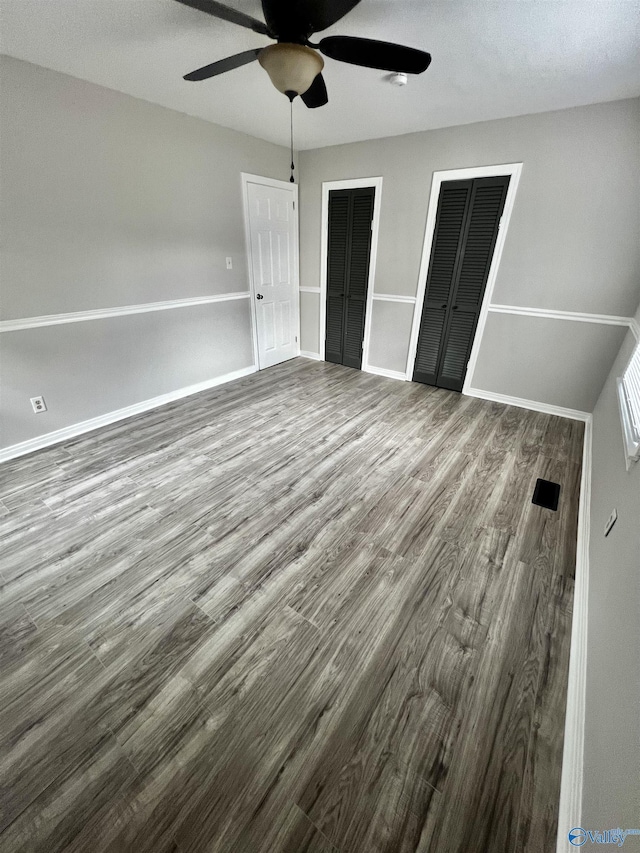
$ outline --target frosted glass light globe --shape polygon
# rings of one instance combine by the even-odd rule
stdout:
[[[292,43],[278,43],[263,48],[258,57],[258,61],[267,72],[274,86],[284,94],[300,95],[307,91],[324,66],[324,62],[322,58],[317,52],[306,46]]]

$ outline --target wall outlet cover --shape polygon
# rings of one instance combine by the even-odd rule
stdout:
[[[226,257],[226,268],[229,270],[233,269],[232,268],[232,258],[230,257]]]
[[[30,398],[30,400],[34,413],[46,412],[47,410],[46,404],[43,396],[39,396]]]

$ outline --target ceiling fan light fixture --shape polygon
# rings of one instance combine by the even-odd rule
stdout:
[[[324,61],[320,55],[312,49],[303,45],[283,42],[267,46],[261,50],[258,59],[259,63],[267,72],[275,88],[284,94],[302,95],[308,90],[316,77],[322,70],[324,66]]]

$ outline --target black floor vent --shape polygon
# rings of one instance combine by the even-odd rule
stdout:
[[[560,484],[538,478],[536,484],[532,500],[533,504],[556,511],[558,507],[560,488]]]

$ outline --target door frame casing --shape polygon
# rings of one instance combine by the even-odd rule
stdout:
[[[333,190],[345,190],[374,187],[374,203],[371,242],[365,311],[365,322],[363,340],[362,371],[367,372],[369,367],[368,362],[373,296],[377,255],[381,200],[383,177],[369,177],[334,181],[326,181],[322,183],[321,228],[320,282],[319,341],[320,358],[325,361],[326,330],[327,265],[328,237],[329,193]]]
[[[449,181],[490,177],[510,176],[509,185],[481,305],[462,390],[463,395],[472,385],[472,381],[485,327],[494,287],[522,170],[523,163],[512,163],[500,165],[472,167],[452,170],[437,171],[433,173],[414,311],[405,378],[411,382],[413,375],[420,327],[426,291],[427,277],[435,229],[437,210],[442,183]]]
[[[253,276],[250,230],[250,218],[248,192],[248,185],[251,183],[292,191],[294,206],[294,260],[293,265],[296,309],[295,333],[297,340],[296,349],[296,355],[300,355],[300,311],[299,240],[299,221],[298,184],[248,173],[241,172],[241,183],[246,254],[251,308],[251,328],[255,370],[260,370],[257,330],[256,301],[256,294]]]

